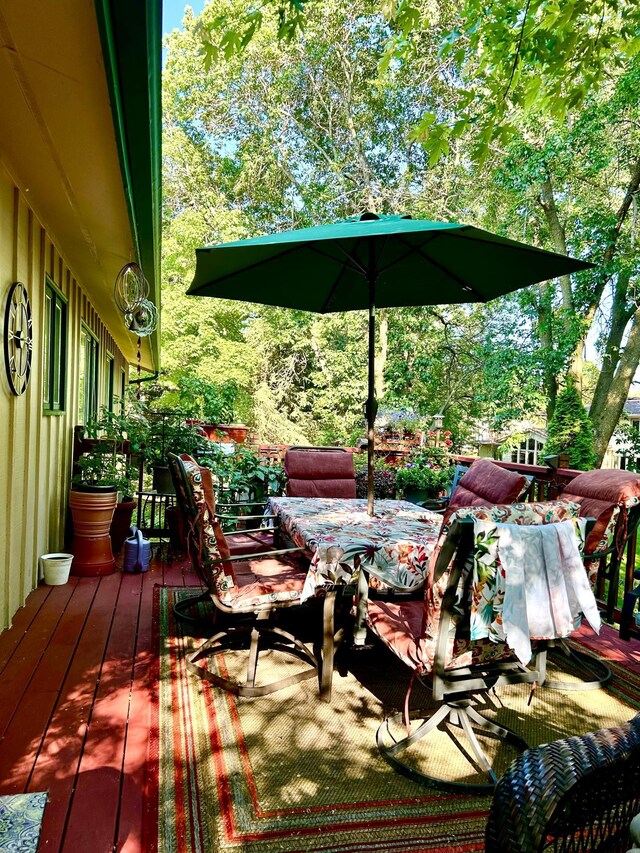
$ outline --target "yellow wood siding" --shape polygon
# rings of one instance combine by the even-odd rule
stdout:
[[[4,513],[0,526],[0,629],[9,625],[15,612],[38,582],[38,557],[44,553],[63,549],[70,477],[73,426],[77,423],[80,325],[83,321],[99,340],[99,405],[105,404],[106,351],[114,356],[116,377],[123,367],[128,374],[128,365],[83,289],[64,260],[64,246],[56,245],[54,237],[40,221],[29,203],[29,195],[18,189],[0,161],[0,292],[2,312],[0,336],[4,334],[3,321],[7,294],[12,282],[19,280],[25,284],[31,302],[33,322],[33,354],[31,380],[25,393],[19,398],[10,393],[3,364],[0,397],[0,506]],[[68,301],[67,322],[67,347],[65,407],[61,414],[43,415],[43,379],[44,363],[42,347],[45,306],[45,273],[49,276]]]

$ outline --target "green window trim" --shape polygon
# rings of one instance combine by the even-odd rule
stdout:
[[[78,409],[78,422],[85,425],[88,420],[97,416],[99,399],[99,342],[94,333],[82,322],[80,332],[79,364]]]
[[[106,386],[105,390],[106,394],[106,404],[108,411],[112,413],[114,412],[115,399],[115,362],[114,355],[108,351],[106,353],[106,372],[105,374]]]
[[[47,274],[45,280],[45,311],[43,335],[43,415],[58,415],[64,413],[66,406],[66,392],[68,316],[68,301]]]

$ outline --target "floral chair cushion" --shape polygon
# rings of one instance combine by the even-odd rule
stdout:
[[[437,637],[421,636],[423,605],[422,601],[412,601],[399,603],[379,600],[369,602],[367,612],[367,624],[374,632],[407,666],[422,673],[430,673],[433,669],[437,647]],[[488,639],[472,642],[469,637],[460,636],[457,631],[455,636],[449,636],[446,655],[445,669],[452,669],[513,658],[513,653],[506,644],[493,642]]]
[[[280,561],[255,559],[233,564],[219,562],[230,557],[229,547],[215,514],[215,502],[212,475],[208,468],[200,466],[197,461],[185,455],[182,459],[187,477],[188,488],[195,508],[195,514],[189,535],[189,545],[191,558],[210,592],[226,606],[233,610],[247,612],[271,607],[276,603],[289,603],[300,599],[306,573],[294,565]],[[188,501],[189,496],[182,494],[182,499]]]
[[[453,631],[448,640],[445,668],[449,669],[513,658],[514,654],[497,630],[491,630],[493,623],[499,624],[501,608],[504,601],[504,576],[497,553],[496,523],[537,524],[574,520],[579,527],[580,542],[584,542],[584,520],[578,520],[578,506],[567,501],[459,508],[449,521],[447,531],[457,518],[472,518],[479,522],[474,533],[474,547],[462,572],[454,610],[458,614],[452,621]],[[424,601],[396,602],[369,601],[367,618],[369,626],[409,667],[428,674],[433,669],[437,645],[442,603],[450,574],[446,570],[435,585],[429,584]],[[476,611],[472,621],[472,608]]]
[[[479,521],[498,523],[532,524],[553,523],[576,519],[579,512],[579,505],[567,501],[550,501],[488,506],[475,506],[459,507],[444,520],[439,542],[433,556],[425,599],[425,635],[432,637],[437,633],[440,617],[442,598],[446,589],[448,578],[448,572],[443,573],[437,582],[434,582],[435,565],[439,551],[454,521],[464,518],[472,518]],[[470,556],[460,581],[458,597],[461,612],[463,611],[462,598],[468,586],[469,573],[473,570],[475,555],[475,551]],[[487,543],[481,536],[480,549],[486,549]]]

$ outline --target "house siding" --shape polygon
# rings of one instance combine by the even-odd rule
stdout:
[[[105,403],[106,352],[113,354],[117,377],[123,367],[128,377],[128,365],[91,302],[90,297],[64,260],[64,250],[34,212],[37,203],[17,186],[5,167],[0,161],[0,294],[2,298],[2,318],[0,335],[4,335],[4,312],[8,291],[13,281],[21,281],[26,286],[31,304],[33,323],[33,346],[31,380],[24,394],[17,397],[10,392],[3,361],[0,400],[0,507],[4,508],[4,517],[0,524],[0,629],[11,624],[12,617],[38,582],[38,557],[46,552],[63,550],[70,478],[73,428],[77,421],[80,327],[83,322],[99,340],[99,406]],[[65,410],[59,414],[43,415],[43,351],[39,343],[43,340],[45,274],[49,275],[68,302]]]

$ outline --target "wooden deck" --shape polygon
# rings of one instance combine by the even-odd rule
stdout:
[[[141,834],[151,706],[150,663],[154,654],[152,643],[152,593],[154,584],[189,585],[196,581],[188,563],[177,563],[170,567],[156,560],[145,575],[116,574],[103,578],[72,579],[61,587],[39,586],[16,615],[11,629],[0,634],[0,723],[3,738],[0,747],[0,793],[48,791],[49,800],[46,807],[39,851],[106,853],[116,850],[137,853],[143,851]],[[640,672],[640,642],[622,643],[615,632],[606,626],[599,638],[585,636],[586,644]]]
[[[116,574],[102,578],[72,578],[64,587],[41,586],[30,594],[24,607],[16,613],[12,627],[0,635],[0,730],[0,794],[48,791],[39,850],[98,853],[115,850],[139,853],[142,849],[141,832],[151,704],[149,665],[152,658],[152,593],[154,584],[180,585],[196,582],[188,562],[168,566],[155,559],[146,575]]]

